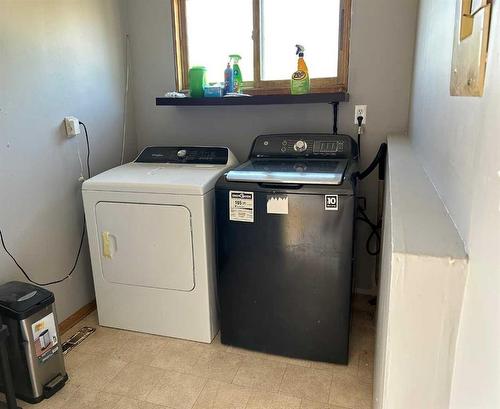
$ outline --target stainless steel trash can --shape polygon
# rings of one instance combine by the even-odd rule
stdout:
[[[63,387],[68,378],[65,368],[58,328],[58,323],[54,303],[55,299],[53,293],[43,288],[23,282],[12,281],[0,286],[0,315],[3,321],[8,327],[10,335],[7,344],[16,395],[20,399],[30,403],[36,403],[51,396]],[[4,383],[0,376],[0,387],[3,391]]]

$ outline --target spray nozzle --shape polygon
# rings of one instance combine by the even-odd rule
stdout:
[[[301,45],[297,44],[296,46],[297,50],[296,51],[296,55],[299,55],[299,57],[303,57],[305,49],[305,47]]]
[[[242,57],[241,56],[236,54],[231,54],[233,55],[229,55],[230,61],[232,60],[234,64],[238,64],[239,60],[241,60]]]

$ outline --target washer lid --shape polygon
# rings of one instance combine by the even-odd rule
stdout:
[[[91,178],[83,183],[82,187],[83,191],[113,191],[147,193],[164,193],[194,195],[202,195],[213,189],[216,181],[231,165],[176,164],[165,164],[139,163],[133,162],[109,170]]]
[[[266,159],[254,159],[243,164],[235,169],[227,173],[226,180],[231,181],[268,183],[287,184],[305,184],[338,185],[342,184],[343,178],[347,165],[347,160],[343,159],[335,160],[326,160]]]

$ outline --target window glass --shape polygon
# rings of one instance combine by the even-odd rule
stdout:
[[[289,79],[296,68],[295,44],[302,44],[305,48],[305,59],[311,78],[317,78],[336,77],[338,64],[339,16],[339,0],[261,0],[261,52],[262,56],[261,71],[262,80],[278,80]]]
[[[239,54],[242,58],[239,64],[241,69],[244,81],[253,81],[253,42],[252,38],[253,24],[253,11],[252,0],[186,0],[186,12],[188,47],[188,55],[189,67],[200,65],[207,67],[208,82],[222,82],[224,78],[224,71],[230,54]]]

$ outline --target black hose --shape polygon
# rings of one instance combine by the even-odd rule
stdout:
[[[369,218],[364,210],[360,207],[358,207],[358,213],[357,220],[362,221],[368,225],[371,231],[366,243],[366,251],[371,255],[375,256],[379,254],[381,249],[381,220],[378,220],[377,223],[373,223]],[[361,181],[374,171],[374,170],[378,165],[378,176],[379,180],[385,180],[386,159],[387,153],[387,144],[382,142],[375,157],[368,167],[363,171],[361,173],[357,172],[353,176]],[[375,244],[372,244],[373,240]]]
[[[387,144],[383,142],[380,146],[378,151],[375,157],[368,167],[362,172],[356,174],[356,177],[360,180],[362,180],[372,173],[375,167],[379,166],[379,180],[385,180],[385,166],[387,151]]]
[[[365,245],[367,253],[371,255],[375,256],[379,254],[381,249],[381,237],[380,233],[381,227],[381,223],[380,221],[376,224],[370,221],[370,219],[362,208],[358,207],[359,216],[357,216],[356,220],[362,221],[368,225],[371,231]],[[373,245],[371,244],[373,240],[375,240]]]

